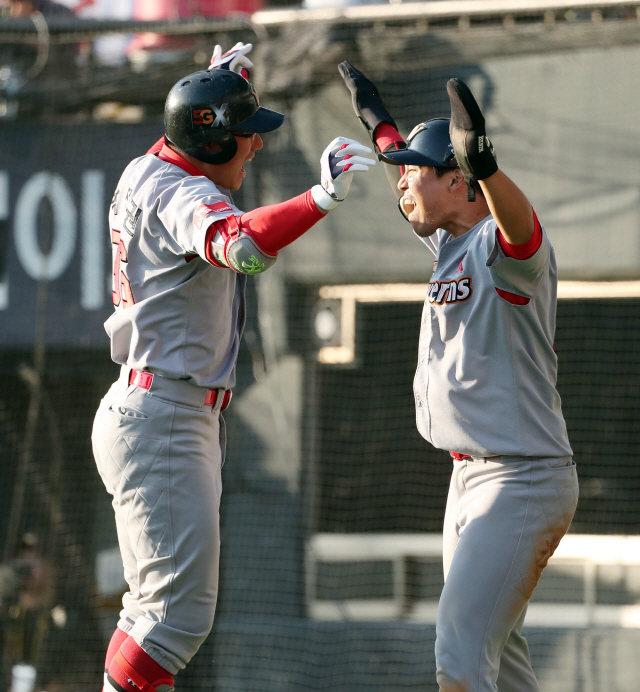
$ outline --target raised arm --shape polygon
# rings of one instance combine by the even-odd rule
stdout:
[[[522,191],[498,167],[493,146],[486,135],[484,117],[474,97],[464,82],[458,79],[450,79],[447,85],[451,106],[450,134],[457,162],[469,187],[469,197],[473,196],[472,180],[478,181],[504,241],[510,245],[524,245],[532,239],[536,227],[532,206]]]
[[[406,144],[398,131],[396,124],[384,105],[377,88],[370,79],[348,62],[344,61],[337,67],[347,87],[351,93],[354,111],[367,131],[375,147],[378,154],[406,148]],[[385,171],[395,196],[398,200],[402,195],[397,185],[403,173],[402,167],[386,164]]]

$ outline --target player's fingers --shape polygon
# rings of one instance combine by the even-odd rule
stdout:
[[[240,55],[237,59],[237,64],[239,64],[243,66],[248,68],[252,68],[254,65],[252,61],[247,57],[244,55]]]
[[[348,173],[356,172],[361,171],[367,171],[371,168],[369,166],[358,164],[352,164],[350,159],[349,161],[345,162],[345,168],[349,167],[348,168]],[[347,173],[347,169],[346,171],[340,175]]]
[[[361,144],[357,142],[354,142],[345,146],[344,143],[341,148],[334,154],[338,157],[366,154],[372,153],[372,150],[368,147]]]
[[[327,149],[332,148],[338,148],[344,145],[348,145],[353,144],[358,145],[362,147],[363,145],[356,140],[340,136],[334,139],[328,146]]]
[[[374,165],[378,162],[374,159],[370,159],[358,156],[350,156],[349,158],[334,162],[336,167],[342,167],[348,164],[360,164],[369,166],[370,165]]]
[[[236,72],[240,73],[240,68],[244,68],[248,70],[253,67],[253,62],[243,55],[239,55],[231,60],[229,64],[229,69]]]
[[[244,55],[245,55],[252,50],[253,45],[250,43],[246,44],[243,45],[239,43],[240,47],[239,49],[238,47],[238,52]]]
[[[211,64],[215,63],[215,62],[221,58],[222,54],[222,49],[221,45],[217,44],[214,48],[214,49],[211,60]]]

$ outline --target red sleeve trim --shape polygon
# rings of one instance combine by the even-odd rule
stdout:
[[[374,131],[374,141],[380,152],[385,152],[388,148],[393,148],[397,150],[401,148],[399,145],[405,142],[395,127],[389,123],[384,122],[379,124]]]
[[[239,219],[240,229],[250,234],[258,244],[262,250],[270,254],[276,254],[280,250],[293,242],[325,216],[325,212],[320,211],[313,199],[312,192],[308,191],[283,203],[261,207],[249,212],[244,213]]]
[[[542,241],[542,230],[536,214],[533,209],[534,231],[530,240],[523,244],[511,244],[507,242],[499,228],[497,230],[497,235],[498,241],[505,255],[512,258],[520,260],[525,260],[530,258],[537,252],[541,245]]]
[[[205,257],[208,262],[213,265],[220,268],[228,268],[216,260],[211,249],[211,242],[213,239],[220,226],[226,224],[226,220],[221,220],[210,225],[205,234]]]

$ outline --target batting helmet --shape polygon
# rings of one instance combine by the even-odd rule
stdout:
[[[458,167],[449,133],[450,119],[441,118],[429,120],[418,125],[411,132],[407,140],[407,148],[380,154],[379,158],[385,162],[396,165],[408,165],[442,167],[454,169]]]
[[[168,94],[165,105],[165,133],[168,140],[188,154],[203,162],[213,164],[225,164],[236,155],[237,143],[233,133],[262,133],[277,129],[283,123],[284,115],[260,106],[255,89],[244,77],[232,71],[215,69],[192,73],[179,80]],[[214,153],[205,149],[203,144],[214,141],[220,145],[220,150]]]

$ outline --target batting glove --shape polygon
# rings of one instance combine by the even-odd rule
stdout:
[[[245,44],[239,42],[231,49],[222,55],[222,49],[220,45],[215,46],[209,69],[223,69],[235,72],[248,79],[250,74],[249,70],[253,68],[253,64],[246,54],[250,52],[252,48],[252,44]]]
[[[353,107],[356,114],[369,133],[372,139],[377,126],[382,123],[388,123],[398,129],[393,119],[387,110],[374,83],[348,61],[344,61],[337,67],[347,87],[351,93]]]
[[[448,80],[447,87],[451,108],[450,136],[457,162],[468,186],[468,201],[475,201],[475,194],[472,184],[472,180],[483,180],[491,176],[498,170],[498,166],[494,148],[492,144],[486,135],[485,120],[478,104],[470,90],[462,80],[455,78]]]
[[[370,167],[376,164],[376,160],[365,158],[360,155],[371,153],[371,149],[354,140],[343,137],[338,137],[332,141],[324,151],[321,157],[321,185],[314,186],[311,191],[317,206],[323,211],[328,211],[336,207],[347,196],[354,172],[363,171],[368,171]]]

